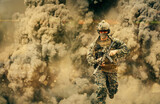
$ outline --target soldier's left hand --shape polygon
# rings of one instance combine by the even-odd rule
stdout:
[[[119,51],[117,50],[111,50],[109,54],[109,56],[113,56]]]

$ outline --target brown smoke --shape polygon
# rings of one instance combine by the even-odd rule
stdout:
[[[24,0],[25,5],[27,6],[25,12],[21,14],[19,12],[13,16],[20,21],[16,22],[15,37],[14,35],[15,45],[9,47],[1,53],[0,76],[1,79],[0,84],[1,87],[0,92],[0,103],[5,104],[9,103],[18,104],[86,104],[92,104],[95,100],[95,90],[97,86],[94,83],[94,79],[92,75],[93,68],[88,65],[86,58],[86,53],[90,44],[98,34],[96,32],[96,24],[103,18],[111,24],[111,35],[124,41],[130,49],[130,54],[127,58],[126,61],[122,59],[119,60],[120,64],[118,73],[119,75],[119,91],[113,100],[106,99],[107,103],[120,104],[159,104],[159,84],[160,51],[158,47],[159,45],[159,23],[159,0],[119,0],[121,1],[113,0],[112,2],[108,0],[42,0]],[[101,9],[102,6],[106,6],[102,9]]]
[[[19,21],[17,20],[14,18],[11,17],[17,12],[17,13],[19,12],[23,13],[21,12],[24,12],[25,7],[23,1],[21,0],[0,0],[0,52],[3,52],[6,47],[9,46],[14,43],[14,39],[13,41],[14,35],[14,29],[15,31],[14,23],[16,23]]]

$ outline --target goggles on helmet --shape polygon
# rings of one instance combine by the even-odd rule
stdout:
[[[107,30],[100,30],[98,31],[101,35],[101,33],[109,33],[109,31]]]

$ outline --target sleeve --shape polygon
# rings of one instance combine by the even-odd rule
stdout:
[[[119,40],[120,39],[114,39],[114,46],[118,51],[116,54],[116,56],[120,58],[121,57],[123,57],[129,54],[129,50],[127,46],[124,42]]]
[[[92,65],[96,64],[96,60],[94,56],[94,51],[95,43],[94,43],[92,44],[91,44],[87,53],[87,60],[90,65]]]

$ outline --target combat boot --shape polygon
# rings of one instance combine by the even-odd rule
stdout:
[[[113,99],[114,98],[114,94],[109,94],[110,99]]]

